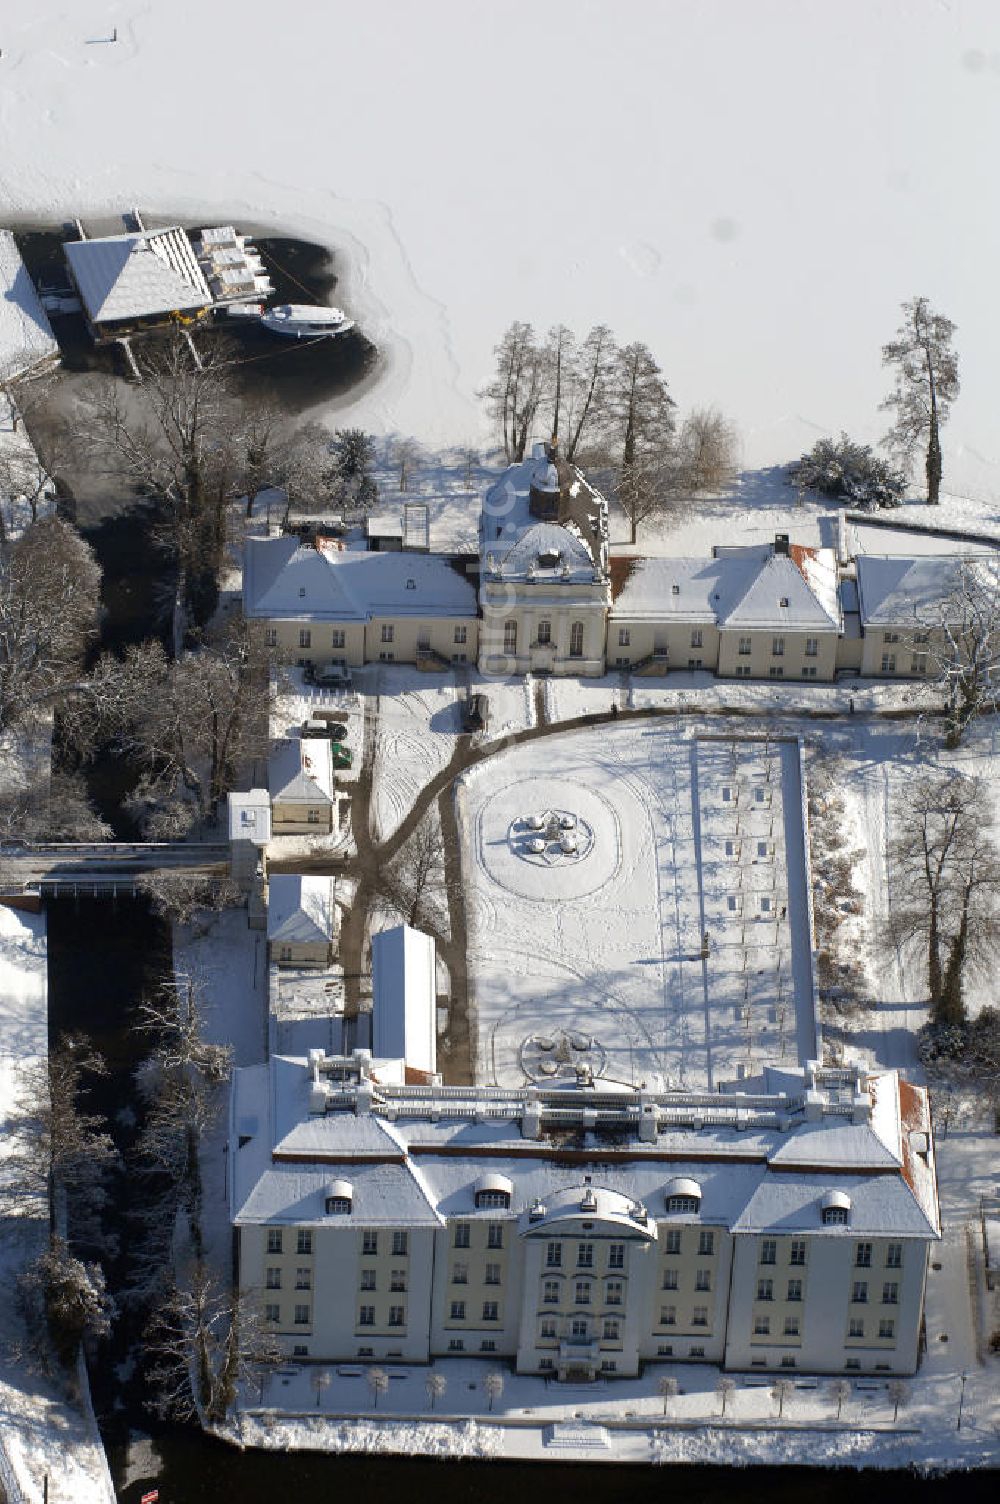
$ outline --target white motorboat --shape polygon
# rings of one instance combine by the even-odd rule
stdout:
[[[304,305],[286,304],[267,308],[261,316],[261,323],[273,332],[288,337],[311,339],[343,335],[355,326],[352,322],[339,308],[316,305]]]

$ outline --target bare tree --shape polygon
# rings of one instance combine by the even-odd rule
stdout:
[[[582,345],[575,348],[573,360],[564,381],[568,436],[565,448],[566,459],[574,461],[587,433],[600,425],[616,355],[616,347],[610,327],[602,324],[591,329]]]
[[[186,1210],[193,1246],[201,1251],[201,1182],[199,1152],[201,1137],[221,1106],[218,1088],[228,1082],[232,1059],[232,1046],[213,1043],[205,1038],[201,992],[192,977],[179,975],[164,984],[140,1005],[140,1026],[153,1036],[154,1048],[139,1070],[139,1085],[149,1107],[136,1147],[138,1161],[145,1170],[166,1175],[178,1191],[178,1203]]]
[[[851,1383],[847,1380],[842,1378],[834,1381],[831,1386],[831,1394],[837,1405],[836,1418],[839,1423],[841,1418],[843,1406],[846,1400],[850,1398],[851,1392]]]
[[[778,1377],[774,1382],[771,1389],[771,1397],[778,1402],[778,1418],[782,1419],[784,1404],[794,1391],[794,1385],[790,1379]]]
[[[906,645],[926,658],[929,678],[941,685],[946,697],[946,746],[958,747],[967,729],[980,715],[994,711],[1000,691],[1000,565],[994,557],[972,556],[955,559],[952,586],[934,604],[921,605],[915,612],[915,625]]]
[[[435,1409],[437,1401],[443,1397],[447,1389],[447,1380],[441,1372],[430,1372],[425,1381],[425,1389],[431,1409]]]
[[[479,393],[486,401],[502,442],[507,463],[522,461],[542,397],[545,365],[544,354],[538,345],[533,327],[529,323],[513,322],[495,349],[496,370],[493,380]]]
[[[676,461],[679,485],[685,490],[696,491],[716,490],[730,481],[736,472],[738,461],[738,435],[734,424],[713,407],[693,409],[683,421],[676,444]]]
[[[909,1388],[905,1381],[897,1378],[890,1380],[887,1385],[887,1392],[889,1400],[894,1405],[893,1424],[897,1422],[900,1408],[907,1404],[909,1397]]]
[[[574,333],[562,323],[549,330],[543,354],[545,384],[548,389],[546,396],[551,405],[552,420],[551,427],[551,438],[553,446],[558,445],[560,419],[565,401],[564,391],[575,362],[576,344]]]
[[[638,524],[662,506],[671,485],[669,461],[674,422],[673,413],[674,404],[658,365],[645,344],[635,343],[617,351],[609,382],[606,409],[606,422],[610,439],[617,457],[618,479],[617,495],[631,524],[631,541],[635,543]]]
[[[440,905],[445,893],[445,845],[437,812],[433,808],[390,861],[379,872],[379,885],[383,894],[411,926],[418,927],[422,924],[432,928],[440,916]]]
[[[13,1207],[25,1214],[45,1207],[50,1220],[50,1243],[56,1243],[56,1206],[65,1198],[69,1228],[74,1236],[91,1245],[100,1241],[98,1228],[101,1214],[108,1203],[107,1180],[120,1161],[101,1115],[86,1112],[83,1106],[89,1089],[85,1078],[99,1078],[108,1072],[103,1060],[82,1036],[64,1035],[49,1052],[47,1061],[23,1064],[17,1110],[9,1127],[6,1156],[0,1161],[0,1185]]]
[[[251,758],[261,754],[266,746],[268,712],[271,696],[268,674],[270,653],[263,624],[240,618],[231,623],[218,643],[171,661],[159,642],[151,641],[129,648],[123,660],[105,654],[74,704],[70,734],[86,754],[108,739],[139,768],[140,780],[129,802],[146,830],[157,839],[184,836],[197,821],[208,819]]]
[[[230,349],[219,340],[197,360],[180,329],[169,338],[136,349],[140,386],[125,391],[112,377],[100,384],[83,408],[83,437],[96,455],[130,480],[138,491],[156,500],[162,509],[161,541],[171,556],[176,572],[172,635],[175,655],[180,653],[189,619],[206,620],[215,602],[217,576],[226,537],[226,509],[229,499],[243,494],[247,486],[246,442],[260,443],[263,429],[258,421],[252,431],[236,420],[229,376]],[[250,485],[259,477],[259,463],[250,466]]]
[[[92,550],[70,524],[51,516],[32,525],[7,550],[0,563],[0,727],[21,723],[35,708],[56,705],[78,679],[86,649],[97,635],[101,572]]]
[[[144,1345],[148,1363],[148,1378],[155,1397],[152,1405],[158,1414],[181,1420],[202,1419],[210,1424],[223,1422],[235,1402],[241,1383],[260,1383],[266,1370],[281,1359],[280,1347],[254,1296],[221,1287],[199,1260],[185,1277],[174,1282],[149,1322]]]
[[[737,1387],[735,1381],[727,1375],[721,1375],[716,1384],[716,1391],[721,1400],[721,1414],[724,1419],[726,1414],[727,1402]]]
[[[376,1366],[369,1369],[366,1375],[368,1385],[372,1396],[374,1409],[378,1409],[379,1397],[388,1392],[390,1383],[388,1375],[384,1369]]]
[[[995,903],[1000,881],[1000,860],[993,837],[992,801],[980,781],[954,773],[910,782],[896,812],[896,833],[889,847],[890,874],[896,885],[894,929],[899,940],[918,938],[926,945],[929,993],[934,1023],[958,1024],[964,1020],[963,979],[969,960],[985,952],[996,932]]]
[[[56,474],[65,469],[73,456],[75,444],[71,428],[64,418],[49,419],[45,426],[43,459],[41,432],[29,424],[29,433],[39,432],[39,439],[6,445],[0,448],[0,548],[5,547],[11,533],[17,531],[18,522],[37,522],[42,502],[51,503],[57,494]],[[22,514],[19,519],[17,504],[22,503]],[[9,509],[7,517],[4,512],[5,498]]]
[[[950,414],[951,405],[959,393],[958,361],[952,342],[956,327],[949,319],[932,311],[927,297],[916,297],[902,305],[904,318],[895,338],[883,347],[882,363],[895,369],[895,389],[881,406],[895,413],[895,421],[886,440],[890,446],[910,463],[918,446],[926,444],[925,463],[928,503],[938,504],[943,467],[939,430]]]
[[[484,1377],[484,1390],[488,1398],[488,1403],[489,1412],[493,1411],[495,1403],[501,1398],[504,1391],[505,1383],[504,1374],[498,1370],[493,1370]]]
[[[110,838],[112,828],[98,816],[90,800],[82,776],[56,767],[49,777],[39,776],[24,788],[0,790],[0,836],[35,841],[99,842]]]

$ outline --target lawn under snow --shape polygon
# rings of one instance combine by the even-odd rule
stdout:
[[[625,340],[645,339],[662,362],[681,408],[715,402],[741,426],[747,465],[786,462],[822,433],[846,428],[863,440],[882,432],[880,345],[895,332],[901,299],[923,292],[958,324],[964,389],[946,436],[945,472],[954,488],[981,497],[997,494],[992,370],[1000,336],[1000,307],[992,295],[998,204],[981,186],[992,179],[1000,18],[989,0],[943,6],[899,0],[803,6],[795,0],[745,7],[726,0],[674,0],[625,12],[611,1],[514,0],[502,9],[443,0],[412,6],[290,0],[279,13],[255,0],[179,0],[168,6],[113,0],[91,13],[58,0],[6,0],[0,66],[0,117],[7,127],[0,209],[9,220],[32,212],[58,224],[76,212],[130,209],[304,233],[338,249],[336,294],[384,353],[380,375],[350,415],[375,431],[412,433],[436,445],[479,441],[482,417],[475,393],[489,373],[492,344],[512,318],[585,329],[604,320]],[[587,116],[546,83],[557,58],[559,75],[599,94],[600,107]],[[810,232],[809,205],[831,199],[837,207],[824,232]],[[330,90],[330,58],[342,60]]]
[[[759,1068],[763,1060],[801,1061],[816,1056],[798,744],[691,739],[673,723],[642,720],[538,740],[506,751],[465,775],[459,797],[468,863],[470,960],[478,1047],[477,1079],[488,1084],[521,1084],[531,1068],[533,1036],[565,1034],[602,1077],[652,1088],[705,1090]],[[566,819],[577,849],[565,853],[549,833],[542,851],[531,819]]]

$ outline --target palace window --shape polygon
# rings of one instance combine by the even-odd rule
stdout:
[[[818,656],[818,639],[814,637],[807,637],[805,645],[805,656],[810,657]]]
[[[589,1268],[593,1268],[594,1262],[594,1244],[591,1242],[581,1242],[578,1247],[578,1254],[577,1263],[578,1267]]]
[[[883,1283],[881,1304],[898,1305],[898,1299],[899,1285],[895,1282]]]
[[[454,635],[453,640],[456,645],[464,645],[467,641],[467,627],[464,625],[457,625],[454,629]]]
[[[668,1268],[664,1270],[662,1288],[666,1290],[676,1290],[678,1287],[678,1270],[674,1268]]]
[[[504,1245],[504,1227],[502,1223],[492,1222],[488,1224],[487,1233],[487,1247],[491,1249],[502,1249]]]
[[[757,1301],[773,1301],[773,1281],[770,1279],[762,1279],[757,1281],[756,1294]]]
[[[295,1324],[308,1324],[310,1320],[310,1308],[308,1304],[296,1304],[294,1308],[294,1320]]]
[[[676,1305],[661,1305],[660,1320],[660,1325],[672,1325],[676,1324]]]
[[[462,1262],[457,1262],[452,1266],[451,1282],[457,1284],[466,1284],[468,1281],[468,1267],[466,1263]]]
[[[408,1234],[406,1230],[395,1230],[392,1235],[392,1252],[393,1256],[406,1256],[408,1253]]]
[[[333,629],[331,635],[331,647],[334,649],[343,649],[345,646],[345,634],[344,630],[338,629]]]
[[[500,1285],[501,1281],[501,1266],[497,1263],[487,1263],[485,1269],[485,1276],[484,1283],[487,1285]]]
[[[550,1317],[543,1318],[540,1324],[540,1338],[543,1340],[554,1340],[557,1335],[557,1324],[555,1318]]]
[[[297,1245],[296,1252],[301,1255],[311,1255],[313,1251],[313,1235],[311,1229],[297,1229]]]
[[[785,638],[780,636],[772,639],[772,656],[783,656],[785,649]]]
[[[862,1318],[850,1318],[849,1323],[848,1336],[852,1339],[863,1339],[864,1335],[864,1322]]]
[[[740,637],[739,642],[738,651],[741,656],[747,656],[751,654],[752,648],[752,639],[749,637]]]
[[[691,634],[690,646],[694,649],[703,647],[703,634],[702,629],[692,629]]]
[[[760,1264],[774,1264],[776,1261],[777,1244],[775,1239],[763,1239],[760,1246]]]
[[[451,1301],[450,1308],[450,1320],[464,1320],[466,1316],[466,1302],[463,1300]]]
[[[711,1282],[711,1270],[707,1269],[699,1269],[696,1273],[695,1287],[697,1291],[706,1292],[710,1291],[712,1287]]]
[[[623,647],[630,646],[630,628],[626,627],[620,627],[618,631],[618,646]]]
[[[280,1289],[282,1284],[281,1277],[282,1272],[280,1267],[272,1266],[267,1268],[266,1273],[266,1288],[273,1290]]]
[[[708,1307],[703,1305],[696,1305],[693,1310],[692,1326],[708,1327]]]
[[[456,1223],[454,1230],[454,1248],[466,1249],[470,1247],[470,1224],[466,1223]]]
[[[715,1235],[713,1230],[704,1229],[699,1232],[698,1251],[699,1255],[713,1255],[714,1251],[714,1241]]]
[[[754,1335],[761,1336],[766,1336],[770,1334],[770,1316],[755,1316],[753,1328]]]
[[[805,1240],[799,1239],[793,1239],[790,1246],[790,1264],[801,1266],[806,1263],[806,1244]]]
[[[788,1281],[786,1298],[790,1302],[801,1302],[802,1298],[802,1280],[795,1278]]]
[[[620,1305],[623,1301],[623,1283],[619,1280],[609,1280],[606,1285],[605,1298],[605,1303],[609,1305]]]
[[[365,1230],[362,1235],[362,1251],[364,1255],[373,1256],[377,1255],[378,1251],[378,1235],[376,1231],[370,1230]]]
[[[483,1321],[497,1321],[499,1318],[499,1309],[498,1302],[494,1301],[484,1301],[482,1308],[482,1317]]]
[[[583,1280],[577,1280],[575,1286],[575,1303],[580,1304],[589,1304],[591,1300],[591,1285],[589,1281]]]
[[[540,620],[537,626],[537,636],[536,640],[539,645],[547,645],[551,643],[551,622],[548,620]]]
[[[394,624],[383,623],[381,627],[381,641],[384,643],[392,643],[394,640]]]
[[[403,1327],[405,1324],[405,1308],[401,1305],[390,1305],[388,1325],[391,1327]]]
[[[377,1288],[376,1281],[376,1270],[373,1268],[366,1268],[361,1270],[360,1281],[360,1287],[362,1291],[373,1291]]]
[[[545,1280],[543,1287],[543,1301],[546,1303],[558,1303],[559,1300],[560,1288],[559,1282],[555,1280]]]
[[[517,622],[514,620],[509,620],[504,623],[504,653],[511,655],[515,654],[517,650]]]
[[[868,1297],[868,1286],[866,1281],[854,1281],[852,1288],[852,1303],[867,1303]]]
[[[900,1268],[902,1264],[902,1257],[903,1245],[900,1243],[889,1243],[886,1248],[886,1266],[890,1268]]]
[[[267,1241],[267,1252],[270,1254],[281,1254],[282,1250],[282,1229],[268,1228]]]
[[[300,1290],[309,1290],[311,1287],[311,1269],[307,1266],[301,1266],[296,1268],[295,1289]]]
[[[624,1243],[613,1243],[609,1246],[608,1269],[620,1270],[624,1268],[625,1256],[625,1247]]]
[[[583,623],[576,622],[571,625],[570,638],[570,657],[574,658],[583,657]]]
[[[879,1332],[878,1334],[880,1339],[894,1339],[895,1323],[893,1319],[882,1319],[879,1324]]]
[[[871,1242],[860,1242],[856,1244],[855,1257],[855,1266],[867,1268],[871,1266],[872,1256],[872,1246]]]
[[[299,648],[311,648],[311,629],[300,629],[299,634]]]
[[[603,1340],[608,1341],[618,1341],[620,1338],[620,1323],[618,1318],[611,1318],[605,1317],[603,1323]]]
[[[682,1234],[680,1229],[668,1229],[664,1235],[664,1252],[668,1254],[678,1255],[681,1251],[681,1238]]]
[[[783,1334],[787,1337],[796,1337],[800,1335],[800,1318],[797,1316],[786,1316],[784,1320]]]
[[[277,1304],[267,1304],[265,1307],[265,1318],[268,1323],[278,1323],[280,1320],[280,1306]]]
[[[884,653],[881,659],[881,670],[883,673],[894,672],[896,668],[896,654]]]
[[[405,1292],[407,1288],[406,1271],[403,1269],[392,1269],[390,1276],[390,1292],[399,1293]]]

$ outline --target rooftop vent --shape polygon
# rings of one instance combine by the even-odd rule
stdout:
[[[781,533],[775,536],[774,553],[777,557],[778,555],[789,556],[790,552],[790,540],[789,535]]]

